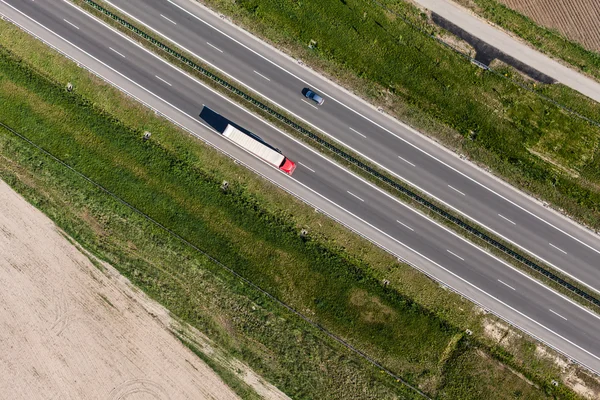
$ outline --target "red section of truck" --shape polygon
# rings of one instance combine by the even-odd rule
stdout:
[[[292,161],[287,158],[286,157],[283,163],[279,168],[279,169],[283,171],[289,175],[293,175],[292,174],[296,168],[296,164]]]

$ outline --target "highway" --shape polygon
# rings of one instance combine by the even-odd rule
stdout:
[[[375,243],[411,263],[427,274],[441,281],[487,309],[595,371],[600,371],[600,344],[597,333],[600,328],[600,318],[468,242],[462,238],[404,205],[389,195],[345,170],[306,146],[262,121],[181,71],[173,67],[125,37],[63,0],[42,0],[36,1],[0,0],[0,13],[114,85],[210,144],[222,150],[281,187]],[[289,177],[229,143],[198,117],[203,105],[264,138],[299,165],[293,177]]]
[[[600,238],[499,181],[495,178],[429,141],[410,128],[387,117],[281,54],[188,0],[108,0],[113,6],[229,76],[354,151],[434,198],[579,282],[600,293]],[[301,90],[307,87],[313,88],[325,96],[325,103],[317,108],[302,97]]]

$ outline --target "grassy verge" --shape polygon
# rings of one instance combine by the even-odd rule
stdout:
[[[106,22],[143,45],[207,84],[224,95],[241,104],[275,125],[317,149],[331,158],[385,190],[395,195],[400,199],[432,218],[437,220],[456,232],[467,237],[481,247],[486,248],[497,256],[514,265],[529,274],[585,306],[596,311],[600,311],[599,307],[568,289],[513,258],[477,236],[470,233],[456,224],[425,207],[417,201],[348,161],[334,152],[329,150],[295,130],[259,107],[241,97],[194,69],[171,54],[163,51],[150,42],[143,39],[126,27],[91,6],[83,0],[71,0],[75,3],[102,19]],[[483,227],[478,226],[453,212],[409,185],[403,182],[403,186],[417,195],[449,213],[463,223],[467,224],[497,241],[517,253],[521,253],[520,249],[487,232]],[[538,260],[534,260],[530,257],[535,263],[571,285],[586,293],[589,289]],[[184,54],[188,57],[193,58],[163,38],[157,37],[161,42],[180,54]],[[213,70],[198,60],[193,61],[213,74],[226,81],[228,78]],[[396,181],[394,177],[365,161],[361,160],[382,175],[391,180]],[[266,99],[257,99],[276,111],[277,107],[271,104]],[[295,120],[279,109],[278,111],[295,123],[302,126],[302,122]],[[361,159],[350,151],[336,144],[339,149],[356,158]],[[249,89],[236,84],[238,89],[246,93],[251,93]],[[122,18],[127,19],[116,10],[108,7],[110,11]],[[315,135],[326,141],[332,141],[317,132]],[[136,27],[143,30],[142,26]]]
[[[515,389],[530,397],[547,398],[554,394],[575,398],[565,387],[550,387],[549,376],[558,376],[558,369],[542,361],[544,368],[532,364],[526,353],[509,353],[484,337],[483,317],[469,303],[441,289],[421,275],[306,207],[179,131],[20,32],[1,21],[3,41],[9,34],[28,50],[30,64],[18,60],[4,49],[0,54],[0,97],[3,101],[0,119],[165,225],[324,326],[351,342],[433,396],[455,393],[462,399],[475,398],[469,392],[480,393],[476,372],[455,361],[469,348],[483,370],[499,371],[506,392],[497,393],[499,399]],[[2,129],[0,136],[0,175],[94,254],[116,266],[123,274],[182,319],[197,327],[294,398],[411,398],[411,393],[276,303],[224,271],[209,260],[38,151]],[[74,82],[79,94],[70,94],[38,72]],[[474,377],[457,388],[455,380],[446,378],[445,370]],[[505,368],[507,364],[536,380],[537,388]],[[224,178],[231,182],[231,190],[224,194],[218,187]],[[151,142],[143,142],[140,136],[145,129],[154,132]],[[302,239],[298,233],[301,226],[309,229],[310,239]],[[475,334],[464,338],[462,331],[469,326]],[[391,280],[388,288],[379,284],[383,276]]]
[[[484,18],[501,27],[515,34],[549,56],[562,60],[584,73],[600,81],[600,54],[587,49],[577,42],[571,41],[555,30],[546,28],[537,24],[532,20],[516,11],[509,8],[495,0],[455,0],[461,5],[472,10]]]
[[[431,33],[440,33],[439,29],[430,25],[417,9],[403,2],[393,1],[379,1],[385,6],[403,16],[411,25],[370,1],[362,0],[307,2],[300,6],[296,3],[271,0],[204,0],[203,3],[231,17],[237,23],[295,57],[301,59],[390,113],[493,171],[514,185],[539,198],[595,229],[600,229],[599,159],[598,150],[599,133],[597,128],[546,102],[501,76],[484,72],[461,57],[413,28],[414,24]],[[600,106],[560,84],[542,88],[538,83],[534,89],[561,101],[590,118],[600,120]],[[505,75],[519,79],[514,70],[508,68],[501,70]],[[317,43],[312,50],[307,47],[311,40]]]

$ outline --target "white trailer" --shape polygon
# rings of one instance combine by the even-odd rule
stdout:
[[[277,151],[253,137],[241,131],[229,124],[223,133],[223,135],[236,144],[270,164],[291,175],[297,165]]]

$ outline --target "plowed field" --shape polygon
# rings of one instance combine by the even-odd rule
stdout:
[[[521,13],[535,21],[537,23],[546,27],[555,29],[568,38],[577,42],[591,50],[600,51],[600,0],[499,0],[499,2]]]
[[[156,399],[235,400],[239,398],[210,367],[190,351],[168,331],[172,320],[166,310],[137,290],[109,264],[97,269],[83,252],[64,237],[47,217],[30,205],[4,182],[0,182],[0,399],[82,399],[129,400]],[[246,371],[251,384],[265,399],[285,399],[264,384],[251,371]],[[246,366],[239,363],[238,368],[243,371]]]

